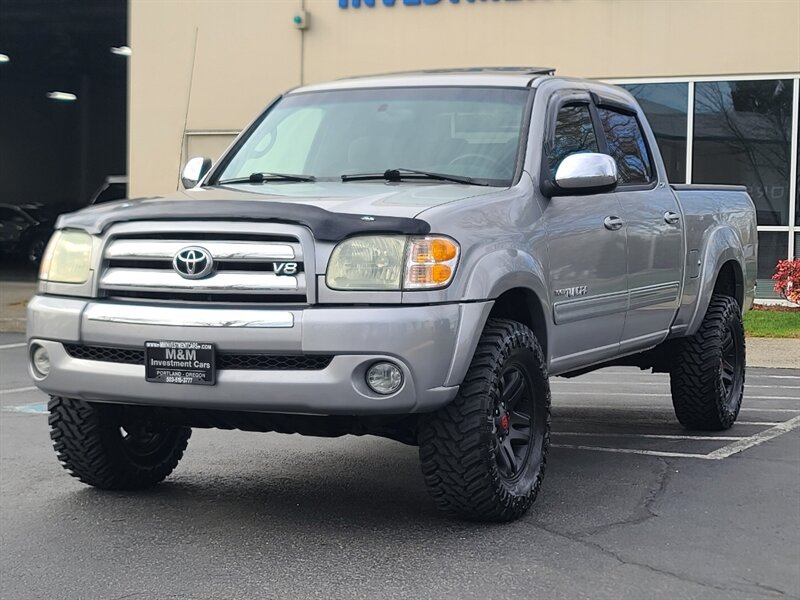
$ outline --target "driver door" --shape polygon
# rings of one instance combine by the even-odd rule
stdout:
[[[606,360],[618,354],[628,302],[626,228],[621,218],[622,210],[615,193],[597,193],[592,195],[555,196],[545,201],[543,215],[549,258],[549,289],[552,306],[554,327],[550,343],[552,359],[551,368],[554,373],[564,372]],[[542,178],[553,178],[560,162],[568,155],[581,152],[600,152],[600,141],[590,97],[581,93],[571,93],[555,103],[548,117],[554,124],[550,129],[551,135],[545,142]]]

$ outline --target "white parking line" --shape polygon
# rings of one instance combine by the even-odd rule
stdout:
[[[7,349],[18,348],[27,346],[27,344],[23,342],[24,343],[16,343],[0,345],[0,350]]]
[[[609,392],[579,391],[565,391],[561,392],[566,395],[581,396],[625,397],[648,397],[671,398],[671,394],[647,393],[625,392]],[[786,396],[760,396],[746,395],[746,400],[800,400],[800,397]]]
[[[611,410],[616,412],[631,411],[652,411],[655,409],[672,412],[672,409],[665,406],[643,405],[627,405],[621,404],[612,406],[606,405],[584,405],[562,404],[558,403],[553,406],[558,409],[596,410],[599,409]],[[800,413],[800,408],[796,409],[786,408],[765,408],[743,407],[739,412],[757,412],[792,413],[796,414]]]
[[[687,453],[627,448],[614,448],[598,446],[563,444],[551,444],[555,448],[616,453],[642,455],[672,458],[689,458],[705,460],[722,460],[773,439],[800,427],[800,415],[787,421],[779,423],[770,428],[744,438],[737,438],[730,444],[706,454],[694,453]],[[635,437],[635,433],[630,435]],[[725,439],[720,437],[715,439]]]
[[[551,387],[555,388],[566,387],[573,385],[585,386],[588,385],[618,385],[620,380],[612,381],[593,381],[557,381],[552,383]],[[766,385],[746,383],[745,386],[746,389],[758,388],[773,389],[785,389],[800,390],[800,385],[789,385],[785,384],[775,385]],[[635,386],[653,386],[668,387],[670,382],[664,381],[656,382],[650,381],[648,382],[636,382]]]
[[[676,458],[685,458],[708,459],[708,455],[704,454],[684,453],[624,448],[613,448],[593,446],[562,444],[551,444],[552,448],[592,451],[653,456]]]
[[[641,371],[605,370],[603,371],[596,371],[591,373],[591,377],[614,377],[618,380],[619,376],[631,377],[662,378],[668,379],[668,373],[654,373]],[[748,370],[748,376],[755,378],[795,379],[800,379],[800,375],[779,375],[754,373]]]
[[[6,394],[21,393],[38,390],[38,388],[34,386],[28,386],[30,387],[25,387],[8,389],[0,390],[0,394]]]
[[[696,435],[651,434],[629,433],[620,433],[604,432],[600,433],[586,432],[566,432],[554,431],[551,435],[586,437],[632,438],[658,439],[677,440],[696,440],[707,441],[711,440],[724,441],[734,441],[750,438],[747,436],[718,436]]]
[[[712,452],[708,455],[709,459],[723,459],[768,441],[795,429],[800,427],[800,416],[774,426],[768,429],[755,434],[743,440],[738,441],[723,447]]]

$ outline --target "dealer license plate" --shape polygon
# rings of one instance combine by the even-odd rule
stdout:
[[[215,385],[215,349],[213,344],[207,343],[171,341],[145,342],[145,356],[146,380],[150,382],[162,383],[208,385]]]

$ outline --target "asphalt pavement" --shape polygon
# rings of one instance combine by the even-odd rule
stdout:
[[[183,462],[165,482],[149,491],[132,493],[103,492],[84,486],[61,469],[49,441],[44,395],[33,388],[27,374],[21,335],[0,335],[0,599],[60,599],[461,598],[634,598],[704,598],[736,599],[800,597],[800,370],[749,368],[744,408],[735,427],[719,434],[686,432],[673,418],[666,377],[619,367],[553,383],[553,443],[542,493],[527,517],[505,526],[465,523],[439,515],[425,492],[415,448],[373,437],[329,439],[196,429]]]

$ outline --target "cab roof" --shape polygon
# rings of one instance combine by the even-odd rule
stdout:
[[[435,69],[392,73],[353,77],[324,83],[309,85],[294,89],[291,93],[302,92],[382,87],[448,86],[529,87],[534,80],[541,77],[554,75],[556,69],[548,67],[471,67],[473,68]]]

